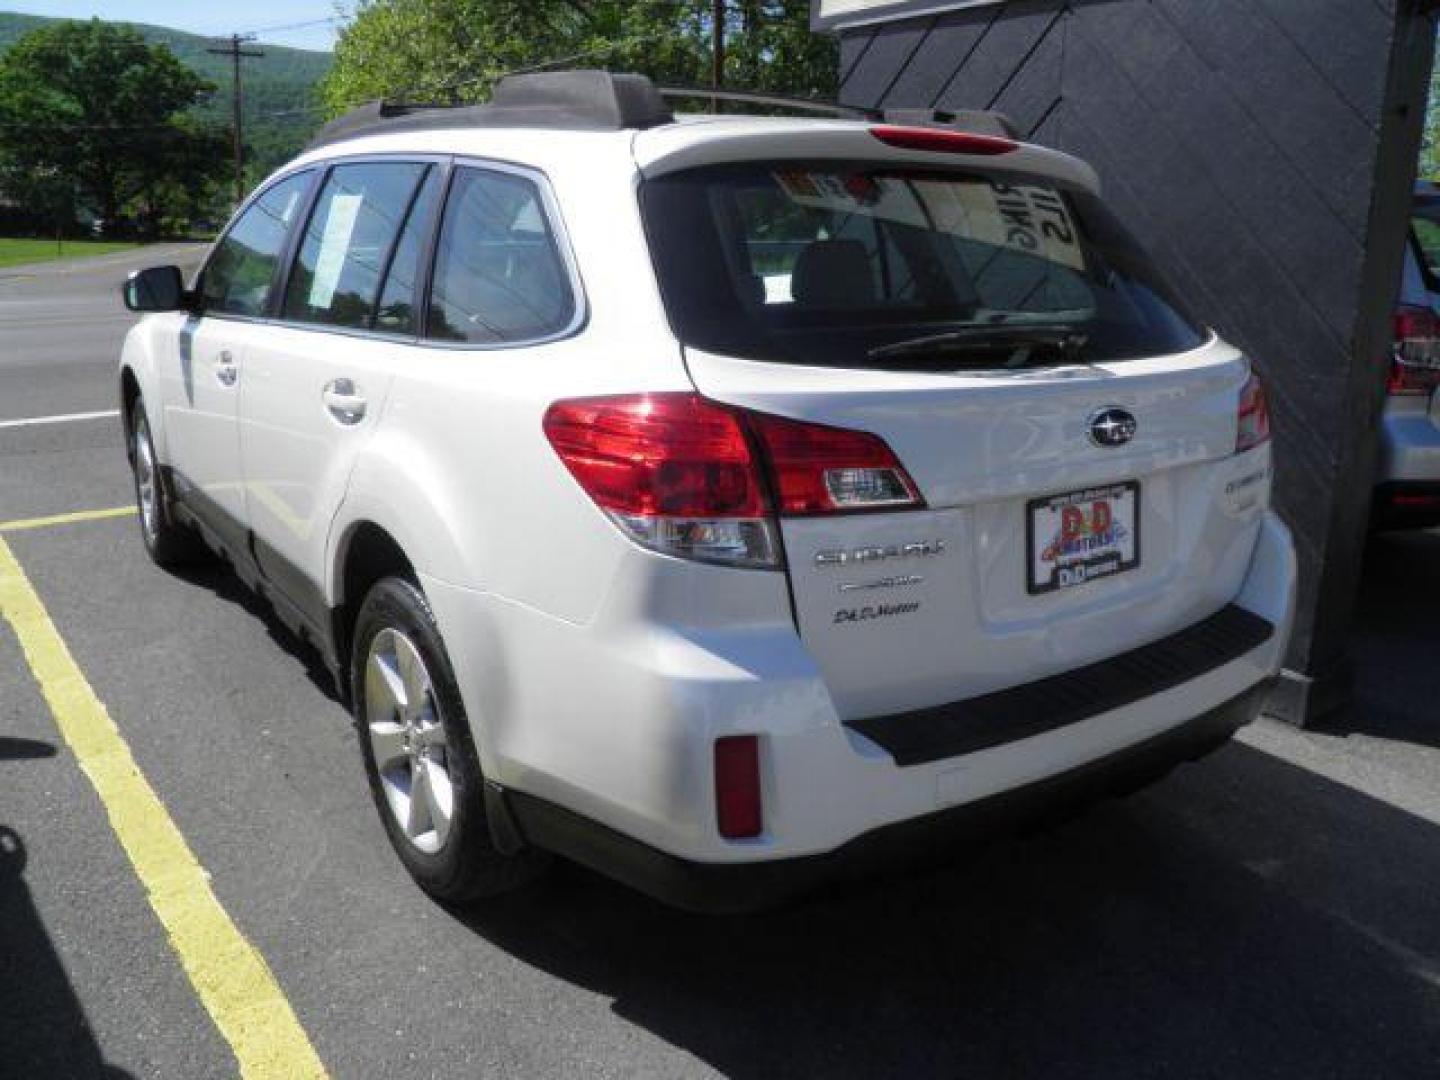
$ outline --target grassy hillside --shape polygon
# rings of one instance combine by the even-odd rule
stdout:
[[[244,90],[245,128],[251,182],[296,153],[319,125],[320,112],[314,109],[316,84],[330,67],[332,57],[328,53],[257,44],[266,56],[242,61],[242,83]],[[132,23],[151,43],[166,45],[185,63],[217,87],[211,101],[200,109],[202,115],[228,127],[231,113],[231,70],[229,58],[210,54],[206,50],[217,43],[212,39],[162,27]],[[42,17],[0,12],[0,53],[24,33],[56,20]]]

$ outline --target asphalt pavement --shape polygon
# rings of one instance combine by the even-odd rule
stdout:
[[[1440,533],[1378,538],[1371,546],[1356,637],[1358,708],[1319,732],[1258,723],[1227,748],[1135,797],[1105,804],[1067,825],[965,857],[950,868],[836,889],[781,911],[726,920],[678,914],[590,873],[567,867],[527,892],[456,913],[433,904],[412,885],[389,850],[366,790],[356,738],[315,657],[228,576],[210,567],[168,575],[147,562],[132,519],[110,517],[0,533],[234,922],[264,958],[330,1076],[370,1078],[507,1076],[1426,1077],[1440,1072]],[[60,734],[11,627],[0,619],[0,1077],[233,1077],[237,1060],[182,967],[93,786]],[[116,418],[4,426],[14,420],[114,410],[116,350],[128,322],[114,290],[130,266],[196,257],[184,249],[0,274],[0,522],[125,506],[132,495]]]

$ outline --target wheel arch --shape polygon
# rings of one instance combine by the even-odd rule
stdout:
[[[122,430],[127,434],[124,441],[127,458],[133,467],[134,463],[134,445],[128,434],[131,430],[135,402],[142,396],[140,382],[133,369],[128,363],[121,366],[119,382],[119,397],[121,409]]]

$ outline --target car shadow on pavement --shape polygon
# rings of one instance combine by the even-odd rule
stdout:
[[[235,604],[262,623],[271,638],[281,650],[303,665],[306,676],[326,698],[337,703],[341,700],[335,683],[318,649],[292,632],[280,619],[271,604],[243,583],[228,564],[217,556],[170,568],[169,572],[182,581],[209,590],[219,599]]]
[[[1355,706],[1347,713],[1318,725],[1320,732],[1339,734],[1361,734],[1440,748],[1440,530],[1381,534],[1372,537],[1366,553],[1352,641],[1355,676]]]
[[[125,1080],[132,1074],[104,1063],[102,1052],[24,879],[28,853],[22,837],[11,827],[0,823],[0,1075],[19,1077],[102,1077],[106,1080]],[[0,738],[0,761],[51,758],[57,751],[49,743],[10,737]]]
[[[458,915],[472,930],[526,962],[611,999],[615,1012],[730,1076],[1203,1077],[1436,1076],[1440,1042],[1440,828],[1239,743],[1202,764],[1185,768],[1148,793],[1099,806],[1078,821],[979,853],[948,869],[839,889],[779,911],[739,918],[705,918],[676,912],[569,865],[549,883]]]

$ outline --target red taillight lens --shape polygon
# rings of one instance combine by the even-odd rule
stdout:
[[[925,505],[910,477],[886,443],[874,434],[813,424],[764,414],[748,414],[748,418],[763,447],[774,479],[781,514],[795,516],[875,510],[920,508]]]
[[[751,412],[713,403],[695,393],[676,392],[569,400],[552,404],[543,419],[544,432],[561,459],[590,497],[635,541],[668,554],[731,565],[778,567],[779,550],[774,523],[774,514],[803,515],[924,507],[914,483],[884,441],[874,435]],[[760,459],[767,463],[779,507],[772,507]]]
[[[678,392],[557,401],[547,412],[542,425],[552,446],[585,491],[632,539],[655,550],[685,558],[743,566],[767,568],[779,565],[779,555],[763,481],[738,413],[692,393]]]
[[[1394,344],[1390,374],[1387,384],[1388,393],[1392,396],[1429,396],[1440,384],[1440,320],[1430,309],[1406,307],[1397,311],[1394,318]]]
[[[762,803],[759,764],[759,741],[757,735],[723,737],[714,744],[714,768],[717,823],[720,835],[727,839],[744,839],[759,836],[763,829]]]
[[[878,125],[870,128],[871,135],[885,144],[903,149],[982,156],[994,156],[1015,152],[1020,144],[1008,138],[941,129],[890,125]]]
[[[1237,417],[1238,423],[1237,430],[1236,453],[1247,451],[1269,441],[1271,437],[1271,426],[1267,400],[1263,385],[1258,376],[1252,373],[1241,392]]]
[[[768,509],[749,443],[736,413],[693,394],[683,392],[561,401],[549,408],[543,426],[551,443],[591,497],[605,509],[625,514],[716,517],[759,517]]]

